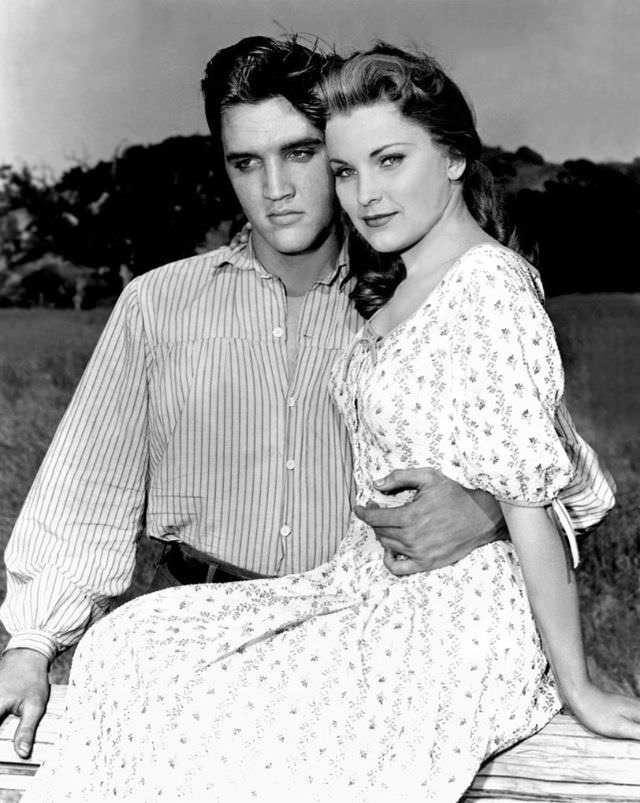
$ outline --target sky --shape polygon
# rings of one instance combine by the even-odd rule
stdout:
[[[247,35],[303,32],[317,35],[343,52],[367,46],[377,37],[402,45],[414,44],[437,56],[473,103],[484,142],[511,150],[526,144],[551,161],[583,157],[596,161],[631,160],[640,154],[640,0],[0,0],[0,163],[51,168],[56,174],[80,161],[91,164],[130,144],[158,142],[171,135],[206,133],[198,82],[207,59],[217,50]]]

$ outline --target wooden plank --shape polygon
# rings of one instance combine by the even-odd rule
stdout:
[[[499,798],[494,796],[488,797],[482,792],[477,792],[471,790],[461,803],[467,803],[467,801],[479,801],[482,803],[526,803],[525,799],[521,797],[506,797],[500,796]],[[548,799],[541,803],[552,803]],[[540,803],[540,799],[538,797],[538,803]],[[530,803],[531,799],[529,799],[529,803]],[[565,803],[569,803],[567,800]],[[572,800],[570,803],[574,803]]]
[[[528,757],[533,759],[537,756],[547,755],[550,750],[556,748],[561,751],[563,760],[569,761],[574,758],[578,759],[582,757],[604,758],[612,760],[625,760],[633,763],[640,761],[640,742],[635,741],[598,738],[592,740],[576,738],[570,736],[549,734],[545,730],[508,751],[513,757],[521,757],[526,761]]]
[[[551,779],[584,783],[599,783],[605,779],[610,783],[635,786],[638,790],[638,797],[640,801],[640,787],[637,783],[640,773],[640,763],[625,760],[598,759],[593,757],[576,759],[570,763],[562,763],[561,758],[549,753],[546,760],[543,754],[536,761],[528,760],[525,764],[520,758],[507,755],[498,763],[493,763],[481,769],[478,774],[479,777],[498,777]]]
[[[612,801],[616,803],[635,803],[639,800],[640,789],[639,785],[614,785],[607,783],[584,784],[579,782],[566,781],[542,780],[534,778],[518,778],[495,776],[476,778],[471,789],[481,791],[490,799],[501,799],[500,795],[519,796],[524,800],[563,801],[597,801],[601,803]]]
[[[37,741],[29,759],[22,759],[15,753],[12,742],[4,743],[0,758],[0,770],[7,765],[15,765],[19,767],[34,767],[35,770],[55,751],[55,741],[44,743]]]
[[[488,803],[512,803],[524,801],[579,803],[638,803],[640,799],[640,742],[606,739],[589,732],[568,715],[558,716],[543,730],[490,761],[481,768],[463,801],[484,801]]]
[[[0,790],[26,791],[33,782],[33,775],[5,775],[0,772]]]
[[[604,798],[595,789],[593,796],[585,797],[581,795],[575,797],[571,790],[560,795],[549,793],[535,793],[530,794],[504,793],[499,792],[493,793],[488,793],[480,791],[471,790],[459,803],[580,803],[638,803],[638,796],[622,798]]]
[[[512,749],[499,756],[481,768],[480,774],[507,774],[521,767],[529,774],[535,768],[535,777],[569,778],[584,781],[596,781],[602,778],[607,778],[612,781],[634,783],[640,779],[640,742],[625,742],[613,745],[607,740],[603,740],[585,750],[581,750],[579,745],[559,739],[544,736],[540,738],[534,737],[517,749]]]

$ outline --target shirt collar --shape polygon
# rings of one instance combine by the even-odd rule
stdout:
[[[317,284],[330,286],[337,281],[345,282],[344,281],[347,277],[349,270],[349,263],[347,241],[347,239],[345,235],[336,261],[335,269],[326,276],[318,281]]]
[[[251,235],[246,243],[235,247],[226,246],[222,251],[220,264],[228,264],[235,268],[242,270],[254,270],[261,278],[268,278],[272,276],[262,265],[256,257]],[[349,265],[347,240],[345,236],[339,252],[335,267],[329,274],[317,281],[315,285],[331,285],[338,281],[344,281],[348,275]]]

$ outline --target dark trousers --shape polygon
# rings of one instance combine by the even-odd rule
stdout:
[[[265,576],[215,560],[186,545],[175,542],[166,545],[157,567],[155,575],[148,590],[150,592],[176,586],[210,582],[215,583],[237,582],[252,579],[261,579]]]

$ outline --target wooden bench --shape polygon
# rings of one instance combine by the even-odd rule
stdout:
[[[545,803],[634,803],[640,802],[640,742],[613,740],[598,737],[585,730],[569,716],[560,714],[539,733],[512,748],[484,765],[463,802],[482,801],[486,803],[513,803],[524,801],[541,801]],[[17,720],[11,716],[0,726],[0,790],[15,790],[13,794],[0,792],[0,800],[17,801],[42,762],[47,759],[59,734],[64,710],[65,686],[53,686],[48,711],[40,726],[32,757],[28,760],[20,760],[14,752],[12,741]]]

